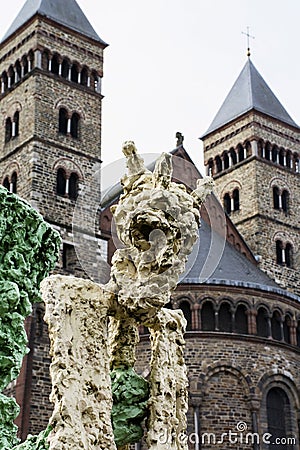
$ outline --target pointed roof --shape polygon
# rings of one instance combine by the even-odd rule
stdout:
[[[27,0],[16,18],[3,38],[2,41],[6,40],[9,37],[29,20],[37,14],[47,17],[60,24],[89,37],[105,45],[107,45],[97,34],[81,9],[76,1],[77,0]]]
[[[287,112],[255,67],[249,57],[246,63],[237,79],[207,131],[202,137],[204,137],[226,124],[237,118],[243,114],[253,109],[279,120],[291,126],[299,128]]]

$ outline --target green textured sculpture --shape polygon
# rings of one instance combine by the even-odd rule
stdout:
[[[130,443],[135,442],[139,442],[143,435],[143,430],[141,426],[142,420],[146,417],[147,411],[147,405],[149,397],[149,383],[135,372],[133,368],[126,369],[121,368],[111,371],[113,403],[112,414],[112,419],[115,441],[118,447]]]
[[[39,289],[40,283],[54,266],[57,258],[60,241],[59,236],[29,204],[0,186],[0,294],[1,298],[0,311],[0,393],[19,375],[23,358],[27,352],[27,338],[24,327],[24,319],[32,312],[32,304],[41,300]],[[14,448],[39,449],[47,448],[42,444],[43,439],[33,438],[29,439],[27,444],[15,447],[19,442],[16,435],[17,429],[13,422],[19,412],[19,408],[14,399],[6,397],[2,392],[0,398],[0,448],[7,450]]]

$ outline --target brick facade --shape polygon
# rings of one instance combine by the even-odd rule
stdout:
[[[61,252],[56,272],[92,278],[96,281],[103,281],[103,275],[100,271],[102,241],[99,229],[100,177],[101,149],[101,79],[103,75],[103,51],[106,45],[36,14],[30,21],[2,43],[0,49],[1,96],[0,111],[1,116],[0,139],[1,144],[0,167],[0,181],[11,185],[13,176],[17,176],[16,193],[28,201],[60,232],[62,239]],[[21,407],[21,413],[17,420],[22,440],[29,433],[33,434],[45,428],[51,413],[49,398],[51,386],[49,374],[49,342],[47,328],[43,321],[43,310],[37,305],[27,323],[30,352],[24,361],[21,374],[15,386],[11,386]],[[80,119],[74,136],[70,126],[64,133],[60,128],[60,111],[63,107],[71,121],[73,114]],[[59,168],[63,173],[69,186],[64,195],[57,190]],[[76,197],[69,196],[72,173],[76,183]],[[17,123],[11,126],[9,121],[14,122],[17,116]]]
[[[274,313],[280,311],[281,322],[288,316],[300,319],[300,309],[297,297],[289,294],[283,295],[244,288],[233,287],[225,291],[222,287],[180,285],[172,298],[173,308],[181,307],[182,302],[188,302],[191,309],[191,329],[185,335],[186,342],[185,357],[188,368],[190,392],[190,405],[188,434],[190,435],[190,449],[194,448],[194,434],[197,427],[202,444],[200,448],[204,450],[225,449],[269,449],[261,442],[257,448],[251,440],[246,444],[246,433],[257,433],[261,437],[268,432],[266,394],[271,387],[278,387],[286,392],[291,404],[290,436],[298,436],[299,379],[300,354],[299,325],[291,319],[288,326],[288,333],[283,333],[280,341],[271,335],[273,326],[270,326],[270,336],[266,337],[261,336],[257,325],[259,308],[265,308],[269,319],[274,318]],[[206,302],[211,302],[216,318],[220,313],[221,304],[229,304],[233,319],[237,319],[236,312],[239,305],[245,305],[248,327],[244,333],[238,332],[235,325],[232,332],[205,331],[207,323],[203,319],[202,311]],[[150,370],[148,365],[150,350],[149,335],[141,335],[141,340],[137,354],[137,368],[139,372],[147,374]],[[237,427],[240,422],[245,423],[247,428],[239,441],[231,443],[225,435],[221,444],[222,433],[238,433]],[[217,441],[209,440],[208,433],[213,433]],[[194,424],[196,412],[199,416],[198,425]],[[287,448],[299,449],[298,440],[295,445]],[[221,328],[221,322],[216,328]]]
[[[216,191],[222,202],[224,194],[239,190],[239,208],[225,216],[222,207],[212,195],[201,212],[204,220],[252,264],[256,264],[254,255],[260,255],[260,267],[279,283],[278,289],[268,289],[264,286],[253,288],[242,282],[227,284],[180,284],[172,299],[172,307],[184,309],[188,324],[185,353],[190,383],[190,404],[188,418],[189,447],[200,450],[219,449],[268,450],[267,444],[243,443],[210,443],[206,440],[198,446],[192,442],[206,433],[214,433],[216,438],[229,431],[236,432],[238,422],[245,423],[248,431],[261,435],[269,430],[268,394],[273,387],[285,393],[288,404],[286,410],[286,431],[292,436],[298,436],[299,407],[300,317],[299,296],[300,289],[299,262],[299,175],[295,157],[299,154],[300,139],[299,130],[256,112],[251,112],[205,137],[204,143],[205,160],[216,180]],[[101,266],[101,252],[109,261],[115,249],[112,215],[107,204],[99,216],[101,141],[101,79],[103,75],[103,55],[104,45],[36,14],[29,22],[0,45],[1,96],[0,159],[0,181],[31,203],[61,233],[62,246],[57,272],[89,277],[101,282],[107,279],[107,265]],[[51,415],[49,367],[49,342],[47,328],[43,320],[43,305],[36,305],[26,324],[30,349],[17,382],[9,387],[8,392],[15,393],[22,410],[17,420],[22,439],[45,428]],[[181,146],[175,151],[173,180],[183,182],[189,189],[194,188],[199,173]],[[149,336],[143,332],[137,354],[136,370],[145,376],[149,374],[150,349]],[[276,263],[275,241],[279,239],[293,246],[293,267]],[[268,144],[289,151],[289,166],[267,159],[260,149]],[[72,174],[76,174],[79,192],[78,199],[72,198],[64,183],[65,194],[57,191],[58,173],[61,168],[70,186]],[[275,185],[282,191],[289,191],[289,213],[273,207],[273,189]],[[65,110],[68,128],[74,113],[79,119],[78,135],[72,136],[71,129],[60,133],[60,109]],[[244,152],[241,160],[225,168],[225,152],[232,150]],[[299,449],[299,442],[280,449]],[[223,166],[216,172],[216,156]],[[136,448],[145,448],[137,443]]]

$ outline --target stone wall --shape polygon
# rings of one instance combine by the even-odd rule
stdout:
[[[55,272],[89,278],[102,282],[107,280],[107,267],[101,259],[102,242],[99,227],[98,210],[100,198],[101,124],[101,108],[102,96],[99,88],[96,92],[94,85],[86,86],[68,80],[47,70],[42,59],[42,53],[45,49],[51,55],[56,54],[72,63],[77,62],[79,69],[86,67],[90,74],[92,70],[101,78],[103,74],[103,52],[105,45],[64,27],[49,20],[36,17],[23,28],[0,45],[0,73],[7,72],[25,57],[32,65],[26,74],[17,80],[13,77],[11,86],[1,93],[0,114],[1,118],[0,137],[1,146],[0,159],[0,183],[15,172],[17,173],[17,193],[38,210],[43,216],[61,235],[62,243],[59,260]],[[21,407],[21,414],[17,419],[22,439],[29,433],[35,434],[46,427],[52,409],[49,402],[49,396],[51,385],[49,375],[49,341],[47,327],[43,321],[43,313],[38,306],[27,324],[30,352],[24,361],[20,377],[15,385],[10,386],[11,392],[16,392],[17,400]],[[79,178],[79,196],[76,202],[66,196],[56,195],[57,169],[63,167],[69,174],[75,172]],[[69,112],[80,114],[79,133],[78,139],[59,133],[59,107],[65,107]],[[5,143],[5,122],[8,117],[12,118],[17,110],[19,114],[19,134]],[[69,260],[64,253],[70,249]]]
[[[190,449],[195,448],[193,445],[195,429],[193,410],[196,406],[200,406],[199,427],[199,436],[203,440],[201,449],[205,450],[224,449],[234,449],[253,450],[253,443],[244,443],[239,446],[228,441],[228,436],[224,436],[224,442],[220,443],[223,433],[243,431],[237,428],[239,423],[245,423],[247,427],[244,435],[246,439],[246,433],[253,433],[258,425],[257,433],[261,436],[268,431],[266,420],[266,408],[263,401],[267,391],[270,387],[275,385],[285,390],[291,402],[293,413],[292,434],[296,436],[298,432],[297,421],[297,411],[299,400],[298,392],[296,386],[299,386],[299,349],[292,349],[267,339],[251,338],[246,339],[224,334],[187,332],[185,336],[186,340],[185,360],[187,364],[190,387],[190,406],[189,423]],[[147,353],[149,346],[148,337],[144,336],[140,344],[137,365],[139,371],[145,370]],[[204,433],[216,435],[216,441],[209,441],[209,436]],[[255,423],[253,423],[253,413],[255,413]]]

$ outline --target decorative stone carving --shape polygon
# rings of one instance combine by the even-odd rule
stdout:
[[[141,323],[151,320],[162,306],[169,302],[171,290],[175,289],[180,274],[184,272],[186,260],[198,236],[198,229],[200,220],[199,207],[212,187],[212,179],[201,180],[196,190],[190,195],[184,186],[171,181],[172,171],[171,154],[163,154],[157,162],[153,174],[146,169],[132,142],[128,142],[124,144],[123,150],[127,158],[128,174],[122,180],[124,191],[117,206],[113,206],[112,209],[119,237],[126,247],[115,252],[112,262],[111,280],[106,288],[117,294],[119,304],[125,307],[131,317],[135,317]]]
[[[187,450],[187,440],[185,435],[187,404],[187,372],[183,357],[185,320],[181,311],[173,311],[162,308],[169,302],[171,291],[175,289],[179,276],[184,270],[186,260],[197,238],[200,221],[199,208],[212,188],[212,179],[199,180],[196,191],[189,194],[184,186],[172,182],[172,166],[171,155],[165,153],[158,159],[153,173],[146,169],[132,142],[126,142],[123,148],[127,161],[128,173],[122,180],[124,192],[118,205],[113,208],[117,232],[125,247],[117,250],[113,258],[110,282],[105,286],[73,277],[53,276],[41,282],[42,292],[46,307],[46,320],[49,326],[52,359],[51,374],[53,387],[51,397],[54,404],[54,411],[48,428],[38,439],[28,440],[26,450],[44,450],[46,439],[50,445],[49,450],[105,450],[128,449],[130,444],[140,439],[142,435],[140,424],[148,411],[146,439],[150,450]],[[141,324],[150,328],[152,353],[150,383],[134,372],[135,349],[139,339],[138,328]],[[15,278],[21,277],[23,273],[16,271]],[[13,287],[11,298],[15,298]]]
[[[52,362],[50,368],[52,383],[51,401],[55,404],[54,411],[50,420],[51,431],[49,439],[50,445],[49,450],[73,450],[77,449],[92,450],[99,450],[116,449],[111,424],[110,413],[112,406],[112,400],[109,361],[107,319],[109,303],[109,298],[100,286],[90,281],[77,278],[56,275],[46,280],[41,284],[42,295],[47,305],[45,319],[48,324],[51,343],[51,350]]]
[[[151,394],[149,404],[149,417],[147,423],[147,427],[148,431],[146,440],[149,450],[159,450],[163,449],[174,450],[187,450],[187,439],[185,434],[186,428],[186,415],[188,408],[188,390],[187,370],[184,360],[184,340],[183,336],[186,325],[186,321],[181,310],[174,311],[162,308],[157,315],[153,324],[150,329],[151,333],[151,344],[152,352],[150,382],[151,390]]]

